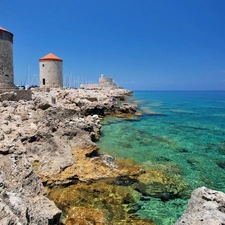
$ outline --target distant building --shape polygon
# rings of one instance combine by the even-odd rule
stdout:
[[[105,87],[118,88],[118,87],[114,81],[113,83],[113,78],[105,78],[103,73],[102,75],[101,73],[101,77],[99,79],[99,86],[104,88]]]
[[[13,34],[5,29],[1,27],[0,28],[0,89],[14,89],[17,87],[14,85],[14,81],[13,62]]]
[[[85,89],[121,89],[124,87],[117,86],[117,85],[114,81],[113,83],[113,78],[106,78],[105,79],[104,74],[101,74],[101,75],[99,79],[99,83],[97,84],[82,84],[81,83],[80,88]]]
[[[59,88],[63,87],[62,65],[63,60],[52,53],[50,53],[40,59],[39,61],[40,75],[40,88]]]

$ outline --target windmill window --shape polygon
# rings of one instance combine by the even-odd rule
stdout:
[[[44,67],[44,64],[42,64],[42,67]]]
[[[45,79],[43,79],[43,85],[45,85]]]

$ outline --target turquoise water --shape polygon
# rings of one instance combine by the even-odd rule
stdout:
[[[102,129],[102,137],[98,144],[102,152],[108,153],[121,158],[131,158],[144,165],[174,165],[178,167],[182,176],[188,183],[190,192],[196,188],[201,186],[205,186],[212,189],[216,189],[225,192],[225,92],[214,91],[208,92],[193,92],[185,91],[181,92],[171,91],[151,91],[147,92],[141,91],[139,92],[134,92],[132,99],[129,100],[139,104],[139,110],[144,114],[134,119],[108,118],[104,119],[104,125]],[[151,217],[159,225],[171,225],[176,221],[187,204],[187,200],[183,198],[179,198],[167,201],[149,197],[147,200],[140,202],[141,209],[138,212],[142,218],[146,218]]]

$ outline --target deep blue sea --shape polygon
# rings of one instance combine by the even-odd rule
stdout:
[[[133,120],[111,117],[104,119],[101,139],[98,143],[101,151],[122,158],[131,158],[140,164],[159,165],[174,165],[178,167],[182,176],[189,185],[190,192],[199,187],[203,186],[225,192],[225,92],[215,91],[135,91],[130,101],[138,104],[138,110],[144,114]],[[170,201],[162,201],[156,198],[149,198],[149,201],[140,202],[141,207],[138,212],[142,218],[152,218],[159,225],[170,225],[174,223],[185,208],[187,203],[187,199],[174,199]]]

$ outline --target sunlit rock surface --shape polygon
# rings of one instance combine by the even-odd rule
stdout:
[[[220,225],[225,224],[225,194],[219,191],[212,190],[205,187],[201,187],[193,191],[191,198],[189,201],[186,209],[175,225],[210,225]]]
[[[58,224],[61,212],[55,205],[53,201],[51,201],[46,197],[46,193],[42,184],[39,178],[33,171],[31,164],[28,162],[24,153],[20,151],[15,150],[17,153],[2,155],[0,155],[0,225],[13,224],[46,224],[53,225]]]

